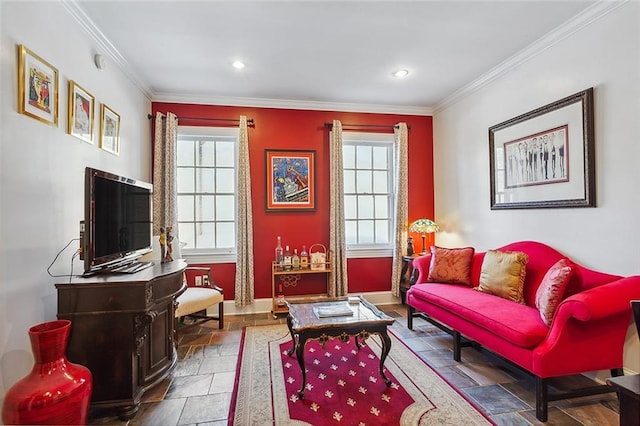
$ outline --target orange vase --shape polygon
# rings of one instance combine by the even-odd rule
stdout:
[[[34,359],[34,366],[29,374],[14,384],[5,395],[2,411],[3,424],[69,424],[86,424],[92,389],[92,376],[88,368],[68,361],[65,355],[72,323],[67,320],[58,320],[43,323],[30,328],[29,333]]]

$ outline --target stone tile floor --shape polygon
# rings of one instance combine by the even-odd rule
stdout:
[[[178,336],[178,364],[172,375],[154,388],[145,393],[141,407],[133,419],[126,421],[92,412],[89,421],[91,425],[150,425],[154,426],[187,425],[217,426],[226,425],[234,384],[237,360],[243,326],[271,325],[277,322],[285,323],[284,316],[274,320],[269,313],[251,315],[225,316],[225,330],[218,330],[216,321],[180,329]],[[535,418],[535,384],[532,378],[485,351],[463,347],[462,363],[452,360],[451,337],[422,319],[415,319],[413,332],[406,327],[406,308],[401,305],[384,305],[379,308],[397,319],[390,329],[452,385],[470,400],[475,402],[497,425],[544,425]],[[618,403],[615,393],[607,394],[549,403],[549,425],[567,426],[580,425],[606,426],[619,424]],[[567,388],[590,379],[578,375],[553,384]]]

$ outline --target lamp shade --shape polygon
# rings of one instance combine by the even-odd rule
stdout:
[[[425,234],[430,233],[434,233],[439,231],[439,226],[433,221],[425,218],[421,218],[413,222],[410,226],[410,232],[415,233]]]

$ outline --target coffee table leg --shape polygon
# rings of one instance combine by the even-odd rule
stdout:
[[[301,337],[303,336],[298,335],[298,341],[296,347],[296,357],[301,370],[302,376],[302,384],[300,389],[298,392],[298,396],[302,399],[304,398],[304,394],[306,383],[306,371],[304,363],[304,349],[306,342],[306,337]]]
[[[391,380],[387,378],[384,372],[384,362],[387,356],[390,351],[391,345],[391,340],[388,335],[386,329],[379,333],[382,341],[382,350],[380,358],[380,367],[379,365],[380,374],[388,388],[391,384]]]
[[[291,335],[292,342],[292,346],[290,350],[287,353],[288,357],[292,355],[295,349],[296,345],[296,339],[295,335],[293,331],[291,319],[290,315],[288,315],[287,318],[287,324],[289,331]]]

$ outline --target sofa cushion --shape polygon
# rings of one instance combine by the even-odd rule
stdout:
[[[554,315],[558,305],[562,299],[567,285],[573,273],[573,265],[568,259],[561,259],[548,270],[543,278],[542,282],[537,291],[536,295],[535,306],[539,309],[542,320],[550,327]]]
[[[521,304],[525,303],[523,294],[523,290],[526,272],[526,265],[528,261],[528,255],[522,252],[505,252],[494,250],[488,250],[485,255],[482,266],[481,271],[478,289],[480,291],[501,297]]]
[[[539,311],[533,307],[516,303],[497,296],[476,291],[469,287],[446,284],[427,283],[413,285],[410,290],[413,297],[446,310],[470,323],[483,328],[514,345],[525,348],[533,348],[542,342],[549,330],[540,317]],[[424,306],[417,308],[428,313],[428,309]]]
[[[431,257],[427,282],[451,283],[471,285],[471,268],[473,257],[475,251],[473,247],[457,248],[445,248],[434,246],[430,247]]]

